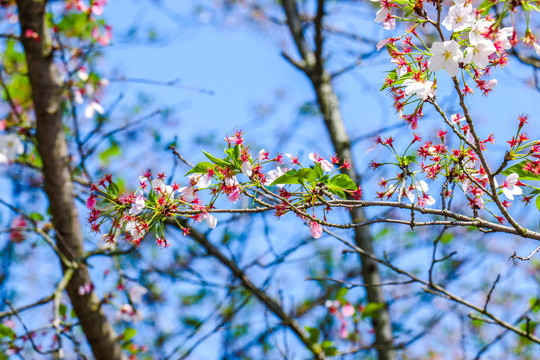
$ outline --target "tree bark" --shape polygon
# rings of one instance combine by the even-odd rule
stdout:
[[[77,211],[74,200],[68,153],[62,118],[62,109],[61,82],[54,61],[54,56],[45,19],[45,0],[16,0],[21,28],[21,39],[26,56],[36,119],[36,131],[37,147],[43,163],[44,188],[49,201],[57,246],[69,261],[76,261],[83,253],[83,237]],[[102,311],[99,298],[94,292],[82,296],[78,294],[79,287],[91,283],[88,270],[84,264],[78,264],[66,290],[95,358],[100,359],[122,360],[126,359],[114,330]],[[66,271],[68,265],[62,264],[63,270]]]
[[[314,52],[309,48],[303,32],[303,27],[295,0],[282,0],[283,7],[287,18],[287,23],[298,51],[302,58],[302,62],[293,64],[298,68],[302,70],[310,80],[316,95],[318,105],[336,153],[340,158],[348,160],[352,166],[351,169],[341,169],[346,174],[358,185],[360,180],[355,170],[354,159],[352,155],[350,140],[339,109],[339,102],[332,85],[330,74],[325,71],[321,55],[323,42],[322,33],[322,23],[324,12],[324,0],[318,0],[319,7],[315,25],[316,33],[315,37],[316,51]],[[386,306],[378,312],[378,316],[372,318],[372,325],[375,332],[375,341],[373,346],[377,351],[379,360],[395,360],[395,353],[393,349],[393,336],[389,310],[386,303],[383,289],[379,286],[369,286],[382,283],[377,263],[365,256],[361,256],[362,275],[366,291],[366,296],[369,303],[382,303]],[[373,241],[368,226],[355,228],[355,244],[370,254],[374,254]],[[366,221],[365,213],[363,208],[353,208],[350,212],[352,223],[361,223]]]

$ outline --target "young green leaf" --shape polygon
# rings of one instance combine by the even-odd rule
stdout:
[[[186,176],[192,174],[196,173],[205,174],[207,173],[208,169],[212,168],[215,165],[209,162],[201,162],[195,166],[189,171],[186,174]]]

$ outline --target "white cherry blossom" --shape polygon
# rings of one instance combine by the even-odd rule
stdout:
[[[405,189],[405,195],[413,204],[415,201],[415,193],[419,191],[423,193],[426,193],[429,189],[428,185],[427,184],[424,180],[420,180],[416,182],[416,184],[410,186]]]
[[[269,171],[266,177],[266,180],[264,184],[266,186],[270,185],[271,183],[281,176],[285,174],[279,166],[275,169],[277,170],[273,170]],[[284,184],[278,184],[277,186],[281,188],[285,187],[284,186]]]
[[[173,190],[172,186],[166,185],[162,179],[159,178],[155,178],[157,179],[152,180],[151,184],[153,189],[157,191],[159,190],[160,191],[167,194],[172,195],[174,192],[174,188]]]
[[[489,20],[481,19],[474,23],[473,27],[469,33],[469,39],[471,44],[474,44],[478,42],[486,39],[486,34],[487,36],[493,23],[493,21]]]
[[[193,174],[189,176],[190,179],[196,181],[195,187],[196,186],[202,189],[207,187],[211,185],[212,176],[208,174]]]
[[[0,135],[0,164],[5,164],[14,161],[18,156],[24,152],[24,146],[18,135],[13,133],[8,133],[10,134]]]
[[[190,187],[181,187],[183,188],[179,188],[178,191],[182,198],[187,201],[193,201],[195,198],[194,189]]]
[[[430,71],[439,71],[444,68],[449,76],[453,77],[457,75],[459,67],[458,63],[463,59],[463,53],[459,48],[459,44],[454,40],[451,40],[443,42],[434,42],[430,50],[433,55],[427,64]]]
[[[495,41],[499,44],[500,48],[501,48],[505,50],[511,49],[512,45],[509,40],[510,37],[512,37],[514,31],[513,27],[505,27],[507,28],[503,28],[498,31],[495,37]]]
[[[217,225],[217,218],[214,216],[210,214],[206,214],[202,217],[207,221],[207,223],[210,229],[214,229]]]
[[[246,161],[242,163],[241,169],[242,173],[248,177],[250,177],[251,176],[253,172],[252,173],[253,165],[248,161]]]
[[[404,91],[406,96],[413,95],[411,94],[416,94],[420,99],[425,100],[429,97],[435,97],[435,90],[433,87],[433,82],[429,81],[418,81],[411,79],[406,79],[403,83],[406,87]]]
[[[94,117],[95,113],[104,114],[105,110],[104,109],[98,102],[94,101],[92,101],[86,106],[85,111],[84,113],[86,118],[90,119],[90,118]]]
[[[479,41],[472,44],[472,46],[467,48],[465,56],[462,63],[466,64],[473,63],[477,66],[481,68],[486,68],[489,63],[489,56],[497,51],[494,45],[490,40],[485,39]]]
[[[137,241],[141,239],[144,235],[144,231],[139,230],[140,226],[138,226],[136,222],[132,221],[131,221],[126,224],[126,233],[128,233],[133,239],[133,241]]]
[[[510,200],[514,200],[514,195],[522,195],[523,193],[522,189],[515,184],[519,181],[519,176],[517,173],[513,173],[509,175],[508,175],[505,181],[501,186],[503,191],[503,194]]]
[[[137,197],[135,201],[129,211],[129,214],[132,215],[136,215],[140,214],[145,206],[145,201],[143,196],[137,196]]]
[[[138,284],[134,284],[128,291],[131,301],[136,304],[140,304],[142,301],[143,296],[148,292],[147,288]]]
[[[442,25],[446,27],[447,30],[452,31],[460,31],[464,30],[473,26],[475,19],[475,15],[474,10],[472,6],[468,4],[458,4],[460,5],[455,5],[449,8],[448,14],[443,21]]]

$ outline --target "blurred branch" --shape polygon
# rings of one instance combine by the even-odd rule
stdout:
[[[281,320],[282,324],[290,329],[313,355],[315,359],[321,360],[326,359],[321,349],[310,342],[308,336],[303,330],[293,317],[286,313],[279,303],[270,297],[255,285],[243,270],[239,268],[237,264],[226,256],[216,247],[209,241],[207,237],[188,224],[186,220],[181,220],[182,226],[189,228],[189,236],[204,248],[209,255],[214,257],[230,270],[240,281],[245,288],[249,291],[270,311]],[[169,225],[178,226],[175,221],[168,221]]]

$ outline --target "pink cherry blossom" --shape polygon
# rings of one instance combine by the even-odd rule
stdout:
[[[348,303],[344,305],[343,306],[341,310],[344,317],[349,317],[353,316],[355,312],[355,307]]]
[[[316,153],[313,152],[309,154],[309,159],[315,162],[320,164],[322,169],[328,172],[332,170],[334,166],[333,164],[321,157]]]
[[[309,225],[311,235],[316,239],[320,238],[322,235],[323,230],[322,229],[321,225],[317,222],[313,221],[311,221]]]

